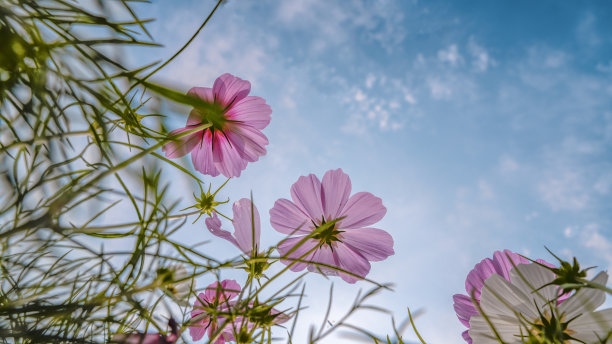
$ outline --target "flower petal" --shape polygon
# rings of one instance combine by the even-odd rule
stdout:
[[[328,245],[323,245],[316,250],[312,256],[311,261],[317,263],[328,265],[332,267],[323,266],[316,264],[309,264],[307,267],[308,271],[313,272],[320,273],[324,275],[331,276],[339,276],[339,269],[334,269],[333,266],[337,266],[333,251],[331,249]]]
[[[232,145],[228,139],[221,133],[215,132],[214,140],[213,143],[212,156],[215,166],[222,174],[228,178],[240,176],[242,170],[246,168],[247,161],[242,158],[236,149],[241,149]]]
[[[591,313],[591,312],[584,313],[579,317],[571,322],[569,326],[569,330],[577,332],[571,336],[585,343],[600,343],[602,338],[603,340],[612,329],[612,308],[608,308],[603,310]]]
[[[242,124],[250,126],[256,129],[264,129],[269,123],[271,119],[271,115],[272,111],[270,107],[263,98],[255,96],[247,96],[230,107],[225,114],[226,118],[233,121],[241,122]]]
[[[510,272],[510,277],[512,284],[522,291],[526,295],[531,299],[535,300],[538,307],[542,309],[551,301],[556,299],[558,290],[556,286],[550,285],[543,287],[551,282],[555,279],[555,274],[546,268],[536,264],[520,264]]]
[[[279,244],[277,249],[281,257],[281,262],[286,265],[294,263],[289,269],[296,272],[302,270],[307,267],[308,261],[312,261],[312,258],[316,251],[317,250],[312,250],[319,244],[317,240],[309,239],[305,240],[301,245],[300,243],[305,237],[294,237],[286,239]],[[288,259],[282,259],[284,258],[290,258]]]
[[[221,229],[221,222],[216,213],[213,213],[211,217],[205,219],[205,223],[208,229],[212,234],[216,236],[224,239],[235,245],[237,247],[242,250],[241,246],[236,239],[229,231]]]
[[[280,233],[293,235],[294,234],[309,234],[314,228],[309,217],[297,206],[292,202],[286,199],[278,199],[275,203],[273,207],[270,211],[270,222],[273,228]]]
[[[394,254],[393,246],[394,242],[390,234],[383,230],[375,228],[363,228],[359,229],[348,230],[341,234],[341,241],[370,261],[381,261]]]
[[[224,106],[225,107],[236,103],[247,96],[250,91],[250,82],[234,76],[228,73],[225,73],[216,79],[213,85],[213,91],[215,102]]]
[[[357,252],[354,251],[346,245],[342,244],[334,245],[334,254],[336,258],[337,265],[342,269],[363,278],[369,273],[371,266],[367,259]],[[340,271],[339,274],[343,280],[351,284],[357,282],[361,278]]]
[[[495,267],[493,262],[490,258],[485,258],[479,263],[475,265],[473,269],[469,272],[465,283],[466,291],[469,297],[473,295],[476,300],[480,300],[481,290],[484,284],[485,280],[495,273]]]
[[[460,294],[453,295],[454,305],[454,309],[461,323],[467,327],[469,327],[469,321],[471,317],[479,314],[476,308],[472,302],[471,298],[466,295]]]
[[[205,130],[201,135],[201,140],[199,144],[195,147],[192,153],[192,161],[194,166],[196,170],[204,174],[210,175],[214,177],[219,175],[219,171],[215,166],[212,156],[212,147],[213,135],[210,130]]]
[[[312,220],[318,221],[318,225],[322,219],[323,213],[321,198],[321,184],[318,178],[313,174],[306,176],[302,176],[291,186],[291,196],[294,203],[303,210]]]
[[[322,180],[322,194],[324,213],[326,220],[332,220],[340,217],[340,213],[348,201],[351,191],[351,182],[349,176],[340,169],[335,170],[330,170],[325,173]]]
[[[213,91],[211,88],[205,87],[192,87],[187,93],[187,94],[201,99],[202,100],[212,103],[214,102],[214,98]]]
[[[192,324],[189,328],[189,332],[191,337],[193,341],[197,341],[204,337],[206,333],[207,329],[206,328],[206,324],[197,322],[199,323]]]
[[[162,148],[162,151],[165,153],[166,157],[172,159],[182,157],[190,152],[200,143],[201,139],[201,132],[197,132],[183,136],[165,144]],[[186,127],[171,131],[168,135],[170,137],[192,130],[193,128]]]
[[[518,254],[507,250],[502,251],[498,251],[494,252],[493,259],[493,265],[495,269],[495,272],[503,277],[510,282],[510,272],[513,268],[519,264],[526,264],[530,263],[528,260],[522,257]]]
[[[359,228],[366,227],[375,223],[382,219],[386,213],[386,209],[383,205],[381,199],[368,192],[359,192],[350,197],[341,213],[341,217],[345,217],[341,222],[341,228]]]
[[[566,314],[566,318],[570,319],[582,313],[588,312],[592,312],[604,303],[606,295],[604,291],[593,288],[582,288],[575,293],[575,294],[571,296],[559,306],[559,311]],[[601,271],[591,282],[604,286],[605,286],[607,282],[608,277],[607,273]]]
[[[218,281],[211,284],[206,288],[204,295],[204,300],[210,303],[217,301],[221,304],[226,302],[236,297],[240,293],[241,289],[240,285],[234,280],[224,280],[220,282]]]
[[[260,217],[257,209],[250,199],[243,198],[233,204],[233,223],[235,230],[234,234],[239,248],[246,254],[250,255],[255,246],[255,254],[258,251],[260,234]]]
[[[484,314],[488,315],[497,315],[509,318],[516,318],[515,312],[520,313],[529,319],[534,319],[538,316],[534,309],[531,297],[526,294],[518,287],[513,284],[511,284],[498,274],[493,274],[486,280],[482,290],[480,305]],[[473,316],[470,321],[470,327],[472,324]],[[518,265],[521,266],[529,266],[527,265]]]
[[[256,161],[267,152],[265,147],[268,143],[267,137],[259,130],[249,126],[241,125],[235,125],[232,129],[227,131],[226,133],[235,147],[240,148],[239,152],[242,158],[250,162]],[[234,141],[238,142],[239,145],[235,144]]]
[[[463,332],[462,331],[462,336],[464,339],[468,344],[472,344],[472,340],[468,332],[468,330],[467,330]]]

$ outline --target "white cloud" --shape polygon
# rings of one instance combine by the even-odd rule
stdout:
[[[610,73],[612,73],[612,60],[605,63],[599,63],[596,65],[596,69],[601,72]]]
[[[407,90],[405,90],[404,93],[404,100],[410,104],[413,105],[417,103],[417,101],[414,95],[412,94]]]
[[[435,99],[449,99],[452,94],[452,90],[449,84],[444,82],[437,78],[430,78],[427,82],[430,92],[431,96]]]
[[[568,238],[572,237],[575,230],[574,227],[570,226],[567,226],[564,230],[563,232],[565,237]]]
[[[458,48],[456,44],[451,44],[446,50],[442,50],[438,51],[437,55],[440,62],[447,63],[454,67],[463,62],[463,58],[460,54],[458,50]]]
[[[370,73],[369,73],[366,78],[365,84],[366,88],[371,89],[374,84],[376,80],[376,76],[374,74]]]
[[[544,66],[548,67],[549,68],[557,68],[561,67],[565,64],[568,57],[566,53],[559,51],[551,51],[544,57],[543,62]]]
[[[610,191],[612,188],[612,173],[608,173],[603,175],[598,178],[593,186],[594,190],[601,195],[607,195]]]
[[[562,171],[560,174],[550,177],[539,184],[538,188],[541,197],[553,211],[566,210],[572,210],[574,211],[584,209],[587,205],[589,201],[589,195],[583,186],[583,182],[580,177],[576,172],[568,171]]]
[[[366,100],[367,98],[367,96],[359,89],[358,88],[355,92],[354,99],[359,102],[362,102]]]
[[[586,12],[582,17],[576,28],[576,35],[580,43],[585,44],[589,46],[595,46],[600,44],[601,40],[597,31],[596,26],[596,16],[591,12]]]
[[[540,214],[536,211],[533,211],[529,213],[525,216],[525,220],[527,221],[530,221],[538,217],[539,215]]]
[[[514,159],[508,156],[504,156],[500,158],[499,165],[499,170],[503,173],[510,173],[514,172],[518,170],[520,166],[518,162]]]
[[[472,58],[472,65],[475,70],[480,72],[484,72],[491,66],[493,66],[497,63],[490,56],[487,50],[483,47],[477,44],[473,38],[470,38],[468,45],[468,50]]]
[[[480,180],[478,183],[478,187],[479,195],[480,198],[486,200],[490,200],[494,198],[495,194],[492,187],[491,186],[488,182],[484,180]]]
[[[592,223],[587,225],[582,229],[581,234],[581,242],[583,246],[590,249],[595,251],[594,253],[604,259],[607,263],[608,267],[612,267],[612,241],[608,238],[604,236],[600,233],[599,225],[595,223]]]
[[[313,53],[322,52],[328,49],[337,49],[339,44],[348,44],[354,40],[348,38],[363,32],[364,38],[377,42],[388,51],[393,50],[404,38],[406,34],[402,23],[404,19],[403,12],[398,10],[400,4],[393,1],[355,1],[348,4],[341,2],[331,2],[323,0],[295,0],[281,2],[276,14],[281,24],[285,25],[289,30],[307,30],[308,36],[312,38],[310,42]]]

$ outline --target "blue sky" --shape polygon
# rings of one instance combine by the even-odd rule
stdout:
[[[273,109],[272,122],[264,131],[270,141],[268,154],[231,182],[224,194],[235,200],[253,193],[263,218],[262,241],[271,246],[283,237],[268,225],[268,212],[277,198],[289,197],[289,187],[300,175],[317,174],[340,167],[351,176],[354,191],[368,191],[382,198],[389,211],[379,226],[394,235],[396,256],[372,266],[371,278],[396,283],[395,292],[381,295],[377,300],[403,320],[407,307],[427,309],[416,325],[431,343],[461,343],[462,327],[452,310],[452,294],[464,292],[464,278],[473,265],[497,250],[506,248],[537,258],[553,259],[545,252],[544,245],[566,258],[576,255],[584,266],[612,267],[612,34],[612,7],[608,2],[508,1],[360,1],[298,0],[294,1],[227,1],[189,48],[159,74],[157,79],[185,91],[193,86],[210,86],[221,73],[228,72],[252,81],[252,94],[264,97]],[[141,7],[143,17],[158,18],[148,28],[164,48],[136,50],[129,58],[134,66],[169,57],[195,31],[214,4],[208,1],[159,1]],[[317,275],[308,277],[310,305],[302,321],[317,321],[324,310],[316,305],[325,303],[329,281]],[[366,284],[348,286],[335,279],[338,307],[332,318],[344,312],[352,295]],[[365,314],[355,318],[354,324],[365,324],[379,334],[390,330],[388,319]],[[201,222],[181,230],[184,238],[212,239]],[[230,244],[216,240],[212,251],[229,258],[236,254]],[[169,113],[168,125],[184,126],[185,113]],[[193,185],[177,182],[176,196],[191,195]]]

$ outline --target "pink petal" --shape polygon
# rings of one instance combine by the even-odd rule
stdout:
[[[165,153],[166,157],[172,159],[182,157],[190,152],[200,143],[201,139],[201,132],[196,132],[176,139],[166,144],[162,147],[162,151]],[[171,131],[167,136],[171,137],[187,131],[193,130],[193,128],[186,127]]]
[[[236,147],[233,146],[223,134],[215,132],[215,135],[213,143],[212,155],[215,166],[222,174],[228,178],[235,177],[239,177],[243,169],[246,168],[247,161],[242,158],[238,152]]]
[[[206,328],[205,324],[201,323],[196,323],[189,327],[189,331],[190,335],[191,336],[193,341],[197,341],[204,337],[206,333]]]
[[[318,178],[313,174],[306,176],[301,176],[296,183],[293,184],[291,188],[291,197],[296,205],[305,211],[312,220],[318,221],[317,224],[319,224],[323,216],[323,212],[321,194],[321,184]]]
[[[232,299],[238,295],[241,289],[240,285],[234,280],[224,280],[221,282],[215,282],[209,285],[206,289],[204,294],[204,299],[210,303],[217,301],[220,303],[224,303]]]
[[[233,223],[235,230],[235,235],[238,245],[245,254],[251,254],[254,245],[256,249],[256,254],[259,246],[260,230],[260,217],[257,209],[250,199],[243,198],[233,204]]]
[[[456,312],[459,319],[463,325],[469,328],[470,327],[469,320],[471,316],[480,315],[472,302],[471,298],[466,295],[458,294],[453,295],[454,304],[454,308]]]
[[[205,123],[206,121],[202,114],[197,110],[196,109],[192,109],[189,115],[186,126],[188,127],[192,127],[201,125]]]
[[[342,269],[358,276],[364,277],[370,272],[370,264],[366,258],[351,249],[346,245],[342,244],[334,245],[334,254],[336,258],[337,265]],[[354,283],[361,279],[360,278],[341,272],[339,272],[340,277],[345,281],[349,283]]]
[[[213,91],[211,88],[205,87],[192,87],[186,94],[191,95],[201,99],[208,102],[213,103],[214,99]]]
[[[386,213],[386,209],[383,205],[381,199],[368,192],[359,192],[350,197],[341,213],[341,217],[346,217],[341,222],[341,228],[359,228],[366,227],[375,223],[382,219]]]
[[[495,268],[495,273],[503,277],[505,280],[510,281],[510,272],[513,268],[519,264],[527,264],[531,262],[516,253],[507,250],[502,251],[498,251],[494,252],[493,259],[493,264]]]
[[[320,244],[317,240],[309,239],[300,244],[304,237],[293,237],[285,240],[278,245],[277,249],[281,257],[290,259],[281,259],[281,262],[286,265],[294,263],[289,269],[296,272],[302,270],[308,266],[307,261],[312,261],[312,257],[316,250],[312,250]],[[295,248],[291,253],[290,251],[295,247]],[[298,259],[302,261],[294,261]]]
[[[239,136],[239,141],[241,144],[241,149],[239,152],[242,157],[250,162],[258,161],[259,157],[265,155],[267,151],[265,147],[268,143],[267,137],[259,130],[249,126],[243,125],[234,125],[231,130],[226,133],[234,146],[234,136]]]
[[[204,311],[202,307],[202,301],[206,301],[204,293],[199,293],[194,304],[194,307],[192,311],[191,312],[191,316],[192,318],[202,313],[204,313]]]
[[[247,96],[233,105],[225,114],[227,119],[240,122],[256,129],[264,129],[269,123],[271,118],[270,115],[272,111],[270,107],[263,98],[255,96]]]
[[[309,234],[314,228],[309,217],[298,207],[292,202],[286,199],[280,199],[275,202],[273,207],[270,211],[270,221],[273,228],[279,232],[285,234]]]
[[[328,245],[323,245],[316,250],[312,256],[311,261],[316,263],[320,263],[332,266],[338,266],[336,259],[332,250]],[[335,269],[323,266],[316,264],[309,264],[307,268],[309,271],[321,273],[325,275],[332,276],[339,276],[339,269]]]
[[[225,107],[236,103],[247,96],[250,91],[250,82],[239,78],[227,73],[225,73],[216,79],[213,86],[213,91],[215,102],[224,106]]]
[[[192,153],[192,161],[194,166],[196,170],[204,174],[210,175],[214,177],[219,175],[219,172],[215,166],[213,159],[212,151],[212,147],[213,135],[210,130],[205,130],[201,135],[202,137],[201,142],[194,149]]]
[[[329,221],[340,217],[340,213],[346,204],[349,198],[351,190],[351,182],[349,176],[342,171],[342,169],[335,170],[330,170],[325,173],[322,180],[322,195],[325,218]]]
[[[242,250],[242,249],[239,243],[229,231],[221,229],[221,222],[216,213],[213,213],[212,217],[206,218],[205,223],[208,229],[212,234],[216,236],[224,239],[235,245],[237,247]]]
[[[473,295],[476,300],[480,300],[481,290],[484,284],[484,280],[485,280],[496,272],[492,259],[486,258],[479,263],[474,266],[474,269],[469,272],[465,284],[466,290],[469,296]]]
[[[468,332],[470,331],[465,330],[467,331],[462,332],[462,336],[464,339],[468,344],[472,344],[472,340]]]
[[[394,254],[393,246],[394,242],[390,234],[383,230],[374,228],[364,228],[360,229],[347,230],[341,234],[341,241],[348,246],[365,257],[368,261],[380,261],[385,259],[389,256]]]

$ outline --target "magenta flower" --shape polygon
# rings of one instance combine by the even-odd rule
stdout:
[[[266,136],[261,132],[270,122],[271,109],[262,97],[248,96],[250,89],[250,82],[226,73],[216,79],[212,88],[200,87],[193,87],[187,93],[211,104],[211,109],[193,109],[188,118],[186,127],[174,130],[168,135],[173,136],[193,129],[203,124],[211,123],[210,127],[182,137],[173,142],[168,143],[162,148],[167,158],[179,158],[191,152],[192,161],[196,170],[204,174],[215,176],[222,174],[227,177],[238,177],[245,168],[248,162],[254,162],[267,153],[265,147],[268,143]]]
[[[234,233],[233,235],[228,231],[221,229],[221,222],[216,213],[205,220],[206,226],[213,235],[220,237],[230,242],[240,249],[245,254],[250,255],[254,247],[256,255],[259,246],[260,230],[260,217],[257,209],[250,199],[243,198],[233,204],[233,219]]]
[[[350,178],[340,169],[327,171],[321,181],[314,175],[302,176],[291,187],[291,200],[279,199],[270,211],[270,221],[274,229],[282,233],[292,235],[297,234],[302,236],[288,238],[279,244],[278,251],[287,260],[282,260],[284,264],[291,264],[291,271],[300,271],[306,268],[310,271],[322,273],[326,275],[338,275],[347,282],[354,283],[367,275],[370,269],[370,261],[381,261],[394,254],[392,237],[384,230],[369,227],[383,218],[386,212],[381,199],[367,192],[359,192],[349,197],[351,190]],[[320,263],[339,268],[338,270],[306,262]],[[348,274],[340,270],[355,274]],[[330,221],[333,225],[329,226]]]
[[[485,258],[479,263],[469,272],[465,282],[465,286],[467,294],[453,294],[454,308],[461,323],[469,329],[470,327],[470,317],[480,315],[470,296],[472,294],[476,302],[480,302],[481,293],[485,280],[494,274],[499,275],[510,282],[510,271],[519,264],[529,264],[532,262],[516,253],[507,250],[494,252],[493,259]],[[462,333],[464,339],[471,344],[472,340],[468,333],[468,329]],[[536,262],[551,267],[555,266],[539,258]],[[564,294],[559,297],[558,301],[559,303],[566,299],[570,295]]]
[[[193,322],[189,328],[190,334],[194,341],[200,340],[207,333],[209,340],[218,333],[215,340],[210,342],[216,344],[223,344],[252,334],[256,327],[265,328],[283,323],[289,320],[289,316],[268,305],[257,302],[234,300],[240,293],[241,287],[235,280],[225,280],[213,283],[207,287],[205,292],[199,294],[191,314]],[[218,314],[208,314],[212,310],[216,310]],[[229,314],[241,314],[232,316]]]
[[[232,300],[240,293],[241,289],[240,285],[234,280],[226,280],[210,284],[206,289],[204,293],[200,293],[195,302],[191,315],[192,319],[198,317],[196,321],[188,328],[191,336],[194,341],[200,340],[207,331],[209,339],[215,335],[219,329],[223,329],[213,344],[222,344],[234,340],[234,333],[239,332],[234,328],[236,324],[240,325],[241,321],[236,319],[230,324],[225,323],[229,320],[225,317],[220,315],[212,315],[207,313],[207,309],[215,309],[221,312],[228,312],[230,308],[233,304]]]

